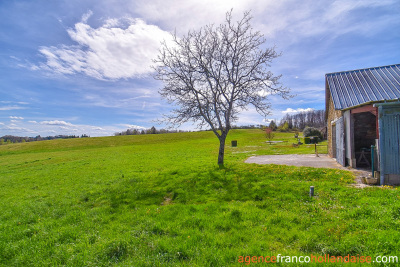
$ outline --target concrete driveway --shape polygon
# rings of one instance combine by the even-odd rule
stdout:
[[[302,166],[320,168],[333,168],[337,169],[348,170],[339,164],[333,159],[324,154],[318,156],[320,157],[316,157],[315,154],[305,154],[301,155],[295,154],[291,154],[289,155],[271,155],[253,156],[247,159],[244,163],[268,164],[286,165],[295,166]]]

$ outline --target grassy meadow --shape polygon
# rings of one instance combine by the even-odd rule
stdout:
[[[397,188],[386,187],[356,188],[349,186],[353,181],[352,173],[346,171],[275,165],[259,165],[242,163],[250,155],[277,154],[305,154],[314,152],[314,145],[304,145],[299,148],[291,147],[295,140],[292,133],[276,133],[275,140],[287,140],[287,143],[267,144],[262,130],[231,130],[227,142],[224,168],[217,167],[218,139],[210,132],[71,139],[4,145],[0,147],[0,266],[240,266],[246,264],[238,263],[239,256],[303,255],[364,255],[374,257],[378,255],[398,255],[400,250],[400,196]],[[310,198],[308,193],[310,185],[315,186],[316,197]],[[319,146],[319,153],[326,153],[326,142]],[[230,147],[230,140],[238,140],[238,147]]]

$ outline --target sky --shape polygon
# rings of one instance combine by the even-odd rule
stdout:
[[[284,86],[290,88],[294,97],[288,100],[272,95],[269,100],[272,105],[271,115],[265,119],[251,107],[241,113],[236,125],[265,124],[272,120],[280,120],[285,114],[325,108],[325,73],[396,64],[400,63],[400,0],[279,0],[204,0],[200,1],[190,0],[6,0],[0,2],[0,136],[7,135],[26,136],[75,135],[106,136],[131,128],[164,128],[168,125],[156,122],[173,108],[157,93],[162,87],[162,83],[153,79],[152,61],[158,54],[161,41],[169,39],[172,33],[182,36],[188,32],[210,24],[218,25],[224,21],[226,12],[233,9],[233,18],[238,21],[245,11],[251,11],[253,28],[261,32],[267,40],[262,48],[274,47],[283,54],[272,62],[270,70],[276,75],[282,75],[281,81]],[[195,131],[196,125],[186,124],[179,129]]]

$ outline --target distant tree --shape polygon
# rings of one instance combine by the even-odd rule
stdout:
[[[274,120],[272,120],[269,125],[268,127],[273,131],[276,131],[277,127],[277,126]]]
[[[150,130],[150,134],[157,134],[157,131],[155,127],[153,125]]]
[[[155,78],[164,82],[164,86],[160,93],[162,97],[179,107],[163,119],[176,126],[189,121],[198,123],[199,128],[210,127],[219,140],[218,164],[223,165],[224,161],[225,141],[233,122],[237,121],[239,113],[250,105],[254,106],[258,113],[265,116],[269,114],[270,106],[267,102],[267,96],[271,94],[278,94],[287,99],[289,91],[281,86],[279,82],[280,76],[275,76],[268,69],[272,60],[279,56],[274,47],[264,49],[265,39],[261,33],[253,30],[250,23],[251,17],[249,12],[244,13],[243,18],[235,23],[232,19],[232,12],[228,12],[224,23],[216,27],[209,25],[195,31],[190,31],[183,37],[174,36],[173,45],[169,46],[166,42],[163,43],[161,53],[155,61],[156,65],[156,73]]]

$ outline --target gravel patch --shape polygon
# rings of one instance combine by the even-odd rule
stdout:
[[[300,166],[320,168],[331,168],[350,171],[355,175],[355,183],[353,186],[358,188],[369,187],[369,185],[364,184],[362,181],[362,177],[371,177],[371,171],[359,170],[348,167],[344,167],[337,163],[334,159],[330,157],[326,154],[320,154],[318,157],[314,154],[290,154],[288,155],[272,155],[252,156],[247,159],[244,163],[267,164],[287,165],[292,166]]]
[[[315,154],[305,154],[301,155],[295,154],[291,154],[289,155],[271,155],[253,156],[247,159],[244,163],[268,164],[286,165],[297,166],[302,166],[320,168],[334,168],[336,169],[349,170],[336,162],[336,161],[325,154],[322,154],[317,157]]]

